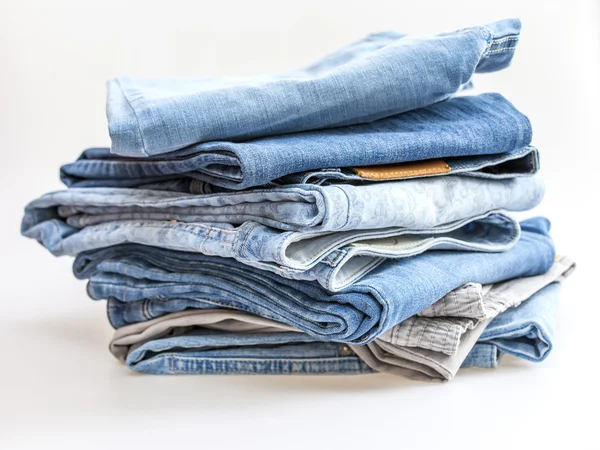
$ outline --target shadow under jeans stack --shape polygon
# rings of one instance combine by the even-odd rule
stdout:
[[[87,149],[78,160],[61,168],[61,177],[68,189],[44,195],[26,206],[21,233],[38,241],[56,256],[73,255],[75,277],[88,280],[88,295],[94,299],[107,299],[108,318],[116,330],[109,351],[136,371],[158,374],[348,374],[384,372],[422,380],[451,380],[461,367],[495,367],[504,353],[541,362],[551,350],[560,283],[576,266],[568,257],[555,255],[548,219],[537,217],[519,223],[506,212],[528,210],[538,205],[545,193],[529,120],[500,94],[464,95],[475,73],[494,72],[508,67],[519,39],[520,22],[513,19],[428,37],[413,37],[391,32],[373,34],[330,55],[310,67],[283,75],[247,78],[118,78],[108,83],[107,117],[113,147]]]

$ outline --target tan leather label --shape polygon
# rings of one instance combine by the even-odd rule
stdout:
[[[425,161],[385,165],[356,167],[350,169],[361,177],[369,179],[378,180],[418,177],[418,176],[433,175],[445,173],[449,173],[451,169],[443,160],[427,160]]]

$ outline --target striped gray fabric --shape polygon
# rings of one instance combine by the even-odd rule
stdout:
[[[451,292],[443,298],[418,314],[397,325],[380,336],[379,340],[396,347],[416,347],[455,356],[460,345],[461,337],[466,331],[475,329],[481,322],[494,317],[511,307],[515,307],[542,287],[556,280],[572,267],[574,263],[567,257],[560,257],[547,273],[536,277],[519,278],[502,283],[482,286],[473,282]]]
[[[510,307],[516,307],[541,289],[554,282],[561,281],[571,273],[576,264],[569,257],[558,257],[548,272],[538,276],[519,278],[488,286],[466,285],[443,298],[429,308],[392,328],[374,341],[364,346],[351,347],[369,366],[378,371],[401,375],[412,379],[449,381],[455,376],[465,358],[473,347],[489,322],[496,316]],[[453,317],[452,314],[465,314],[469,317]]]

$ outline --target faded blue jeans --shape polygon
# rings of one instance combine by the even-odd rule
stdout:
[[[89,278],[88,293],[94,299],[109,299],[109,318],[116,327],[191,308],[205,308],[225,307],[243,311],[290,325],[320,340],[333,340],[361,344],[369,342],[391,327],[416,314],[465,283],[490,284],[521,276],[531,276],[546,272],[554,261],[554,246],[548,234],[549,222],[541,217],[521,222],[521,239],[509,250],[499,253],[487,253],[444,251],[428,252],[401,260],[388,260],[352,285],[336,293],[329,292],[317,283],[291,280],[239,263],[232,259],[197,255],[193,260],[173,258],[169,251],[158,249],[152,253],[134,253],[131,247],[115,247],[81,255],[76,259],[74,268],[78,277]]]
[[[539,164],[536,150],[530,146],[532,132],[529,120],[499,94],[484,94],[479,96],[455,98],[416,110],[368,123],[345,127],[267,137],[244,142],[210,142],[163,155],[143,158],[123,157],[111,154],[107,148],[88,149],[77,161],[61,167],[61,180],[70,187],[137,187],[168,180],[186,178],[236,190],[265,184],[277,179],[276,183],[321,182],[328,179],[351,179],[356,181],[387,180],[454,174],[494,178],[528,175],[535,172]],[[387,165],[375,172],[366,166]],[[428,160],[422,165],[401,163]]]
[[[379,338],[366,346],[348,346],[344,344],[312,340],[302,333],[294,333],[294,328],[263,318],[225,309],[189,310],[126,326],[117,330],[110,344],[111,352],[132,369],[151,374],[329,374],[369,373],[364,361],[373,369],[421,380],[451,380],[460,367],[495,367],[503,351],[533,361],[542,361],[551,350],[551,342],[560,284],[552,281],[568,275],[575,265],[570,261],[565,261],[553,274],[511,280],[490,287],[489,295],[495,299],[486,302],[489,308],[513,307],[498,315],[491,323],[486,320],[464,335],[456,354],[446,355],[428,345],[410,348],[395,342],[383,342],[378,346]],[[391,329],[392,334],[399,334],[399,326],[411,330],[421,340],[427,329],[404,322]],[[448,297],[447,301],[439,306],[442,313],[460,314],[455,320],[468,320],[452,307],[456,298]],[[447,329],[435,327],[429,330],[440,343],[448,339]],[[453,326],[452,317],[438,317],[432,321],[440,325],[445,321]],[[475,305],[467,299],[467,316],[476,313]],[[483,336],[478,328],[484,328]]]
[[[387,259],[412,256],[431,248],[488,251],[503,251],[513,246],[519,236],[518,224],[500,213],[491,214],[497,209],[526,210],[538,205],[545,188],[538,176],[501,180],[450,176],[363,185],[342,184],[325,186],[301,185],[243,192],[222,193],[199,196],[174,192],[116,188],[74,188],[46,195],[32,202],[26,209],[22,230],[24,235],[37,239],[55,255],[75,255],[81,252],[128,242],[175,250],[234,258],[247,264],[293,279],[316,280],[331,290],[340,290],[356,281]]]
[[[396,259],[414,256],[430,249],[443,250],[459,250],[496,252],[508,250],[520,239],[520,225],[510,218],[501,214],[492,214],[465,224],[459,223],[420,232],[394,229],[389,231],[357,232],[343,232],[323,234],[312,237],[304,235],[304,239],[293,241],[280,240],[280,252],[283,260],[273,261],[250,259],[243,254],[231,254],[239,261],[254,267],[276,273],[286,278],[298,280],[315,280],[328,290],[335,292],[349,286],[389,259]],[[144,259],[152,259],[159,256],[172,261],[178,265],[188,263],[196,264],[203,260],[203,254],[191,251],[158,251],[156,246],[133,244],[125,244],[131,253]],[[242,249],[253,243],[254,247],[270,245],[268,240],[249,241]],[[263,232],[265,228],[255,225],[254,231]],[[80,261],[84,261],[88,252],[83,252]],[[95,257],[103,252],[90,252]],[[112,253],[108,249],[106,254]],[[294,233],[288,233],[293,237]]]
[[[519,38],[520,21],[511,19],[430,37],[412,37],[392,32],[374,34],[352,44],[305,69],[283,75],[238,79],[209,77],[152,79],[137,77],[121,77],[108,82],[107,114],[113,153],[126,156],[155,156],[210,141],[236,141],[309,130],[365,123],[422,107],[445,100],[468,83],[475,72],[489,72],[503,69],[509,65]],[[268,167],[277,165],[276,159],[283,159],[290,173],[303,171],[292,166],[302,158],[290,160],[271,153],[262,163]],[[214,151],[218,149],[218,142],[215,147],[198,145],[197,151],[207,151],[207,157],[220,167],[222,161]],[[216,178],[228,178],[230,173],[217,166],[212,175]]]

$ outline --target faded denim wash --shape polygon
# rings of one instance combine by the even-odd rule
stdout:
[[[428,308],[432,322],[446,322],[453,325],[453,320],[470,319],[469,315],[481,320],[466,333],[466,339],[455,338],[459,346],[452,356],[423,347],[402,349],[402,343],[385,341],[380,337],[366,346],[348,346],[341,344],[307,341],[306,335],[294,332],[294,328],[271,320],[228,309],[189,310],[126,326],[116,330],[110,345],[112,354],[135,370],[147,373],[226,374],[254,373],[271,374],[320,374],[369,373],[364,367],[352,358],[351,349],[367,362],[372,369],[426,381],[438,380],[450,381],[463,363],[463,367],[493,367],[485,354],[493,345],[484,340],[475,342],[491,318],[507,308],[516,308],[511,316],[498,316],[506,327],[517,330],[524,322],[537,324],[551,317],[558,296],[545,287],[569,274],[575,265],[566,258],[562,258],[547,274],[513,280],[487,287],[486,300],[479,296],[478,305],[473,304],[469,295],[462,295],[470,289],[461,289],[453,296],[449,295]],[[528,351],[524,354],[548,354],[548,341],[537,332],[523,332],[509,338],[508,347],[517,346],[517,336],[532,334],[527,340],[530,349],[542,348],[540,353]],[[414,331],[414,335],[426,333],[426,329],[404,321],[387,332],[396,335],[403,334],[403,327]],[[431,330],[435,340],[442,344],[449,332],[436,328]],[[536,304],[530,309],[520,304],[530,298]],[[410,358],[403,358],[406,350]]]
[[[148,374],[270,374],[345,375],[371,373],[375,372],[344,344],[333,342],[319,342],[304,334],[295,332],[253,333],[222,333],[215,331],[199,329],[188,336],[181,336],[150,341],[132,349],[128,355],[126,363],[131,369]]]
[[[313,282],[289,280],[274,274],[239,263],[232,259],[204,256],[182,263],[161,257],[161,249],[143,258],[128,255],[129,249],[112,248],[115,256],[94,258],[92,253],[76,259],[75,268],[89,275],[88,294],[94,299],[114,298],[108,312],[111,323],[117,327],[190,308],[225,307],[243,311],[290,325],[320,340],[334,340],[361,344],[371,341],[388,329],[429,306],[453,290],[469,282],[484,284],[494,283],[521,276],[531,276],[546,272],[554,260],[554,246],[548,234],[549,222],[541,217],[521,222],[522,233],[519,242],[509,250],[501,253],[487,253],[444,251],[428,252],[401,260],[388,260],[352,285],[338,293],[332,293]]]
[[[282,233],[254,223],[251,233],[246,236],[263,234],[263,239],[248,239],[246,244],[239,246],[240,251],[236,253],[234,247],[224,244],[224,250],[231,250],[230,256],[244,263],[260,269],[271,271],[287,278],[299,280],[316,280],[329,291],[338,291],[352,284],[388,259],[410,257],[430,249],[445,250],[464,250],[493,252],[504,251],[512,247],[520,238],[520,228],[518,222],[502,214],[492,213],[470,220],[459,221],[427,230],[415,231],[394,228],[382,230],[312,234],[289,232]],[[183,265],[188,261],[197,260],[198,253],[169,250],[165,249],[158,257]],[[156,246],[126,244],[131,256],[136,255],[143,259],[154,258]],[[271,255],[267,252],[257,253],[263,259],[257,259],[251,251],[245,250],[252,245],[257,248],[271,247],[278,250]],[[80,261],[84,261],[87,252],[83,252]],[[105,257],[111,254],[110,249],[103,253]],[[94,257],[98,258],[98,253],[93,253]]]
[[[510,103],[499,94],[484,94],[477,96],[455,98],[420,109],[360,125],[268,137],[242,142],[210,142],[164,155],[145,158],[122,157],[111,154],[108,149],[90,149],[84,152],[77,161],[61,167],[61,179],[70,187],[133,187],[164,180],[189,177],[223,187],[238,190],[267,183],[293,173],[335,168],[347,168],[436,159],[440,159],[444,170],[419,172],[409,169],[388,171],[387,180],[412,177],[468,173],[475,176],[496,177],[531,174],[537,169],[535,156],[527,158],[536,151],[530,146],[532,132],[529,120]],[[355,174],[351,178],[357,180],[369,179]]]
[[[544,186],[539,176],[500,180],[451,176],[445,177],[379,183],[357,186],[346,184],[322,186],[306,185],[242,192],[213,194],[200,196],[175,192],[120,188],[74,188],[45,195],[27,205],[21,233],[37,240],[55,255],[75,255],[83,251],[129,242],[166,248],[249,260],[285,263],[280,251],[285,239],[300,240],[304,236],[281,233],[274,229],[313,233],[331,231],[382,230],[393,227],[418,231],[446,225],[466,219],[472,220],[500,208],[515,211],[529,210],[542,201]],[[370,238],[385,237],[385,231],[380,235],[364,235]]]
[[[493,23],[430,37],[411,37],[392,32],[374,34],[335,53],[308,68],[284,75],[240,79],[209,77],[152,79],[126,76],[111,80],[108,85],[107,114],[113,153],[126,156],[154,156],[209,141],[238,140],[370,122],[445,100],[469,82],[475,72],[489,72],[503,69],[509,65],[518,42],[521,23],[516,18]],[[206,157],[219,165],[219,143],[196,147],[198,151],[207,151]],[[263,164],[271,167],[281,155],[272,154]],[[227,178],[228,173],[216,167],[213,176]],[[288,168],[293,169],[294,162],[303,158],[285,161]],[[287,173],[300,172],[302,168]]]
[[[371,369],[352,352],[347,345],[331,342],[318,342],[304,334],[296,332],[293,328],[271,320],[228,309],[211,309],[179,312],[149,321],[141,322],[117,330],[110,344],[112,354],[133,369],[141,372],[159,374],[170,373],[243,374],[347,374],[372,373]]]
[[[503,179],[534,175],[540,168],[539,153],[535,147],[529,145],[520,149],[506,153],[489,155],[478,155],[459,157],[450,157],[442,159],[449,169],[448,173],[439,173],[411,175],[409,164],[392,164],[378,167],[400,168],[401,175],[389,178],[396,179],[424,178],[432,176],[457,175],[493,179]],[[302,172],[285,176],[272,182],[271,185],[275,186],[291,184],[322,184],[328,182],[333,183],[343,181],[357,183],[368,181],[365,177],[358,175],[360,167],[351,169],[345,168],[332,168]],[[191,179],[185,188],[179,188],[186,192],[207,193],[218,188],[195,179]]]

